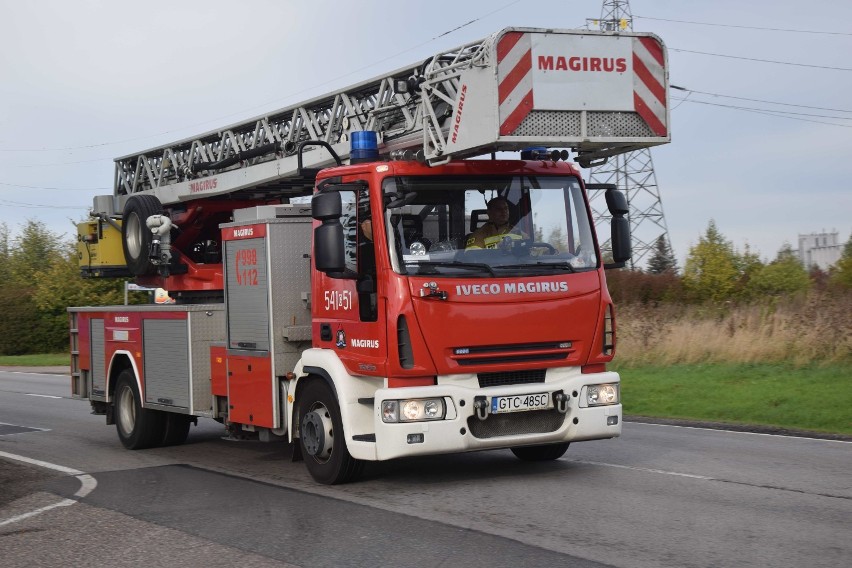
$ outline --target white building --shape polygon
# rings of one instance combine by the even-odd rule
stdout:
[[[820,233],[799,234],[798,239],[798,256],[803,265],[807,269],[814,265],[825,271],[831,266],[838,262],[841,256],[843,248],[843,244],[839,242],[839,231],[827,232],[824,231]]]

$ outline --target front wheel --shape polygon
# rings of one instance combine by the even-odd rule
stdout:
[[[319,483],[332,485],[354,481],[361,473],[365,463],[350,456],[346,446],[339,407],[334,393],[330,386],[321,379],[310,379],[298,395],[299,441],[304,461],[311,476]]]
[[[524,461],[552,461],[557,459],[564,455],[569,446],[569,442],[534,446],[515,447],[510,449],[516,457]]]
[[[118,376],[115,391],[115,420],[118,436],[125,448],[133,450],[149,448],[160,444],[164,436],[166,423],[164,413],[141,407],[141,400],[134,373],[132,369],[125,369]]]

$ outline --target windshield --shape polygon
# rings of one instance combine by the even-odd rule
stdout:
[[[590,222],[578,179],[574,177],[506,176],[474,178],[406,177],[387,178],[383,184],[385,215],[392,268],[402,274],[497,277],[567,273],[594,270],[598,265]]]

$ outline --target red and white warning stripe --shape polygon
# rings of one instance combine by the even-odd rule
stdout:
[[[531,39],[529,34],[518,32],[509,32],[502,37],[497,46],[498,78],[498,95],[500,123],[499,135],[504,136],[511,135],[533,108],[533,88]]]
[[[500,136],[511,136],[534,107],[534,82],[531,34],[519,32],[510,32],[502,36],[497,45],[498,93],[500,125],[499,132]],[[632,44],[633,90],[633,109],[645,121],[656,136],[667,136],[667,95],[665,87],[665,61],[662,46],[658,41],[649,37],[634,37]]]
[[[665,72],[663,51],[660,44],[652,38],[644,37],[638,37],[633,39],[634,102],[634,109],[646,122],[655,134],[659,136],[667,136],[667,105],[665,85]]]

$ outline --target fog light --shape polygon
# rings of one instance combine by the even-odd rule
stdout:
[[[424,442],[424,434],[420,433],[416,434],[408,434],[407,437],[407,443],[409,444],[422,443]]]
[[[392,423],[399,421],[398,405],[398,401],[394,400],[382,401],[382,418],[383,422]]]
[[[586,396],[588,406],[610,405],[620,403],[618,384],[603,384],[601,385],[591,385],[587,387]]]
[[[607,425],[610,426],[617,425],[619,420],[618,416],[608,416],[607,419]]]

